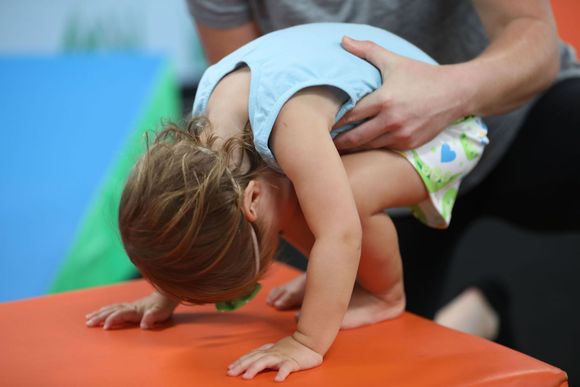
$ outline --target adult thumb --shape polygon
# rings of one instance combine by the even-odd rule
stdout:
[[[344,36],[341,43],[342,47],[349,52],[363,59],[368,61],[380,69],[387,65],[390,61],[394,59],[396,55],[375,43],[367,40],[358,40],[345,36]]]

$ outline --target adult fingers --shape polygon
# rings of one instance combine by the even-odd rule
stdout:
[[[369,142],[365,145],[366,149],[378,149],[382,148],[399,149],[398,147],[393,145],[394,141],[393,134],[389,132],[379,136]]]
[[[107,330],[113,328],[117,327],[126,323],[139,323],[141,319],[141,314],[133,309],[121,309],[114,312],[107,317],[103,325],[103,329]]]
[[[342,40],[341,44],[344,49],[357,56],[370,62],[380,70],[391,62],[397,59],[397,55],[377,44],[371,41],[364,40],[358,40],[345,36]]]
[[[348,150],[355,151],[360,151],[372,149],[388,148],[395,149],[399,149],[400,145],[397,141],[398,139],[396,131],[388,131],[381,133],[377,136],[355,148],[350,149]],[[367,129],[366,126],[376,125],[380,127],[382,124],[377,124],[373,122],[365,122],[360,127],[361,130],[374,130],[372,128]]]
[[[371,149],[388,148],[394,150],[398,150],[402,151],[414,149],[422,145],[433,138],[435,135],[432,137],[426,136],[425,133],[418,133],[417,129],[413,130],[410,126],[405,128],[399,128],[388,131],[370,141],[363,146],[367,149]]]
[[[383,136],[390,132],[385,118],[386,114],[379,114],[373,118],[346,132],[335,138],[335,145],[339,150],[368,149],[370,143],[371,143],[380,136]]]
[[[345,125],[362,121],[375,116],[382,110],[383,104],[380,95],[375,92],[364,97],[351,109],[342,116],[340,120],[333,125],[333,128],[339,128]]]

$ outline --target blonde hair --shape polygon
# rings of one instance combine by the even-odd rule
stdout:
[[[222,302],[246,295],[251,291],[272,260],[276,247],[276,236],[267,230],[267,226],[260,223],[253,225],[246,219],[241,209],[244,189],[251,180],[269,171],[253,147],[248,129],[241,138],[230,138],[221,145],[216,144],[217,137],[211,134],[211,125],[205,117],[193,117],[184,130],[173,123],[167,125],[148,146],[147,152],[136,164],[125,186],[119,208],[119,228],[124,246],[129,257],[145,277],[164,293],[184,301],[196,304]],[[254,225],[259,245],[259,263],[255,257],[255,248],[251,235]],[[243,169],[244,159],[249,161],[249,170]]]

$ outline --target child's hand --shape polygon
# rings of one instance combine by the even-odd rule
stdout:
[[[279,382],[285,380],[288,375],[292,372],[314,368],[321,364],[323,360],[323,356],[302,344],[291,336],[284,338],[275,344],[267,344],[243,356],[229,366],[228,371],[228,376],[238,376],[243,373],[242,377],[245,379],[251,379],[258,373],[266,369],[277,369],[278,372],[274,380]]]
[[[104,307],[97,311],[92,312],[86,315],[86,325],[90,327],[103,326],[104,330],[114,328],[130,323],[140,324],[141,329],[149,329],[154,327],[156,323],[164,322],[170,318],[178,302],[168,298],[156,291],[148,296],[130,303],[115,304]]]

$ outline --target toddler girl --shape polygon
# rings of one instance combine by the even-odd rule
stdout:
[[[194,304],[217,303],[221,308],[236,307],[257,291],[257,282],[273,259],[278,235],[290,242],[309,258],[307,274],[269,294],[269,302],[280,309],[302,304],[296,331],[290,336],[252,351],[230,365],[228,374],[250,378],[266,368],[278,369],[276,380],[284,380],[290,372],[318,366],[341,328],[357,327],[397,317],[405,308],[401,261],[394,227],[384,208],[410,206],[418,219],[433,227],[447,227],[461,178],[475,166],[487,141],[485,128],[478,118],[468,117],[453,124],[430,142],[414,150],[403,152],[376,150],[340,156],[331,138],[349,127],[331,130],[348,109],[381,85],[381,76],[377,68],[340,48],[341,36],[374,41],[395,53],[435,65],[433,60],[413,45],[385,31],[364,25],[332,23],[300,25],[268,34],[238,49],[203,73],[193,107],[194,118],[185,130],[171,126],[162,131],[134,168],[122,196],[118,221],[125,249],[132,261],[159,291],[134,303],[110,306],[88,315],[88,325],[108,328],[127,320],[140,321],[143,328],[168,318],[180,300]]]

